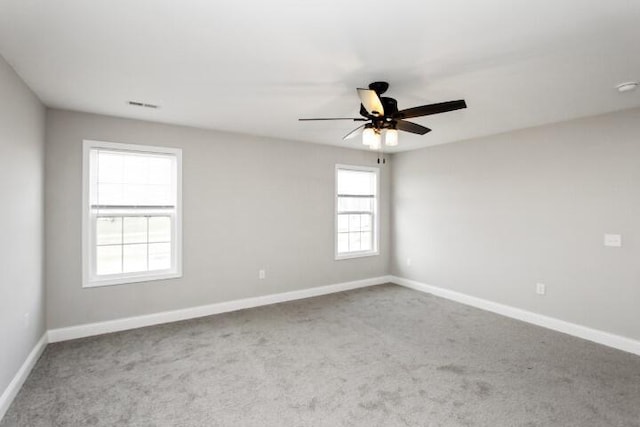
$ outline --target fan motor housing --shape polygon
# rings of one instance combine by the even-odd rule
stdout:
[[[369,89],[375,91],[379,96],[387,91],[389,87],[389,82],[379,81],[378,82],[374,82],[370,84],[369,85]]]
[[[388,97],[380,97],[380,100],[384,109],[385,116],[390,116],[398,112],[398,108],[396,99]],[[370,118],[375,116],[371,116],[363,105],[361,103],[360,108],[360,114],[364,117]]]
[[[396,99],[388,97],[380,97],[381,102],[383,106],[385,114],[385,116],[390,115],[392,115],[398,112],[397,102]]]

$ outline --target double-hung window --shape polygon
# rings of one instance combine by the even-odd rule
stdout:
[[[84,141],[83,171],[84,195],[83,217],[84,287],[91,287],[181,277],[181,220],[180,216],[181,186],[181,149],[91,141]]]
[[[374,255],[378,255],[378,169],[370,167],[336,165],[336,226],[335,255],[336,259],[342,259]]]

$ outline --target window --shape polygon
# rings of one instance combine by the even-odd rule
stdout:
[[[181,172],[181,149],[90,141],[84,141],[83,184],[84,188],[83,221],[84,287],[120,284],[177,277],[181,277],[181,221],[180,216]]]
[[[336,259],[343,259],[363,256],[378,255],[378,227],[377,212],[378,172],[377,168],[355,166],[336,165]]]

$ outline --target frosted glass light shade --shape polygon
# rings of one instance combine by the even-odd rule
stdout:
[[[362,141],[364,145],[366,145],[370,146],[371,144],[374,140],[376,135],[375,130],[372,128],[366,128],[363,130],[362,137]]]
[[[370,149],[373,150],[379,150],[381,147],[381,137],[380,133],[374,132],[374,135],[372,139],[370,144],[368,144]]]
[[[390,146],[397,146],[398,144],[398,131],[395,129],[387,129],[385,133],[385,145]]]

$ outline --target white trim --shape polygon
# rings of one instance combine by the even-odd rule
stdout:
[[[82,173],[82,287],[87,288],[162,280],[182,277],[182,149],[178,148],[110,142],[91,140],[83,140]],[[176,200],[175,213],[171,213],[172,221],[172,267],[168,270],[134,273],[125,273],[99,278],[94,276],[92,272],[93,268],[91,264],[95,257],[95,248],[92,242],[94,232],[93,227],[94,223],[91,219],[89,195],[90,195],[90,153],[93,148],[103,148],[129,152],[165,154],[175,156]]]
[[[391,275],[390,281],[395,284],[478,308],[549,329],[560,332],[624,351],[640,355],[640,341],[607,332],[521,309],[454,291]]]
[[[356,258],[361,258],[375,256],[379,255],[379,251],[360,251],[356,252],[352,252],[335,256],[335,261],[342,260]]]
[[[4,391],[0,397],[0,419],[1,421],[27,378],[46,347],[47,343],[48,334],[45,332],[29,354],[20,368]]]
[[[334,171],[334,257],[335,261],[357,258],[373,256],[379,255],[379,236],[380,232],[379,209],[380,185],[380,170],[378,167],[341,164],[336,164]],[[373,249],[368,251],[362,251],[339,254],[338,251],[338,170],[346,170],[363,171],[375,173],[376,187],[375,202],[373,212]]]
[[[182,277],[182,274],[178,272],[163,272],[164,270],[159,272],[155,271],[151,274],[147,272],[144,274],[137,274],[133,273],[125,276],[120,275],[116,278],[110,279],[97,279],[93,280],[89,283],[84,284],[83,288],[91,288],[127,284],[131,284],[152,281],[160,281]]]
[[[305,289],[236,300],[182,309],[107,321],[55,329],[49,330],[48,338],[51,343],[126,330],[201,317],[228,312],[317,296],[387,283],[391,280],[389,276],[371,278]]]

